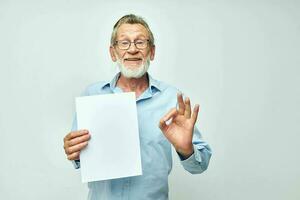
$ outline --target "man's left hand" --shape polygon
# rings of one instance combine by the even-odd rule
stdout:
[[[178,105],[178,109],[174,108],[169,111],[159,122],[159,127],[162,131],[167,139],[172,143],[178,153],[185,158],[187,158],[194,153],[192,141],[194,128],[197,119],[199,109],[199,105],[195,105],[194,109],[192,114],[190,100],[187,96],[184,101],[182,95],[180,92],[177,96]]]

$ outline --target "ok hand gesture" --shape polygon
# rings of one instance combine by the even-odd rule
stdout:
[[[177,94],[178,109],[174,108],[169,111],[159,122],[159,128],[161,129],[165,136],[175,148],[178,153],[185,158],[187,158],[194,153],[192,141],[194,128],[197,118],[199,110],[199,105],[195,105],[192,113],[191,108],[190,100],[187,96],[184,101],[181,93]]]

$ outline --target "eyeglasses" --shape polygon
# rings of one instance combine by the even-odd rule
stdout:
[[[142,50],[140,49],[144,49],[148,47],[149,40],[145,40],[137,39],[139,40],[135,40],[134,42],[130,42],[129,40],[119,40],[115,42],[115,43],[119,49],[124,50],[128,50],[130,47],[132,43],[134,43],[134,44],[136,48]]]

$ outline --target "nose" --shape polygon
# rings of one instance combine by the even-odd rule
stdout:
[[[135,45],[136,44],[132,43],[131,44],[128,50],[126,51],[132,54],[134,54],[138,52],[138,50]]]

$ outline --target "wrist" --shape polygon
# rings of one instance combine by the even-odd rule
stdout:
[[[187,159],[188,158],[194,153],[194,149],[192,143],[188,148],[184,149],[176,149],[177,153],[181,155],[180,156],[184,159]]]

